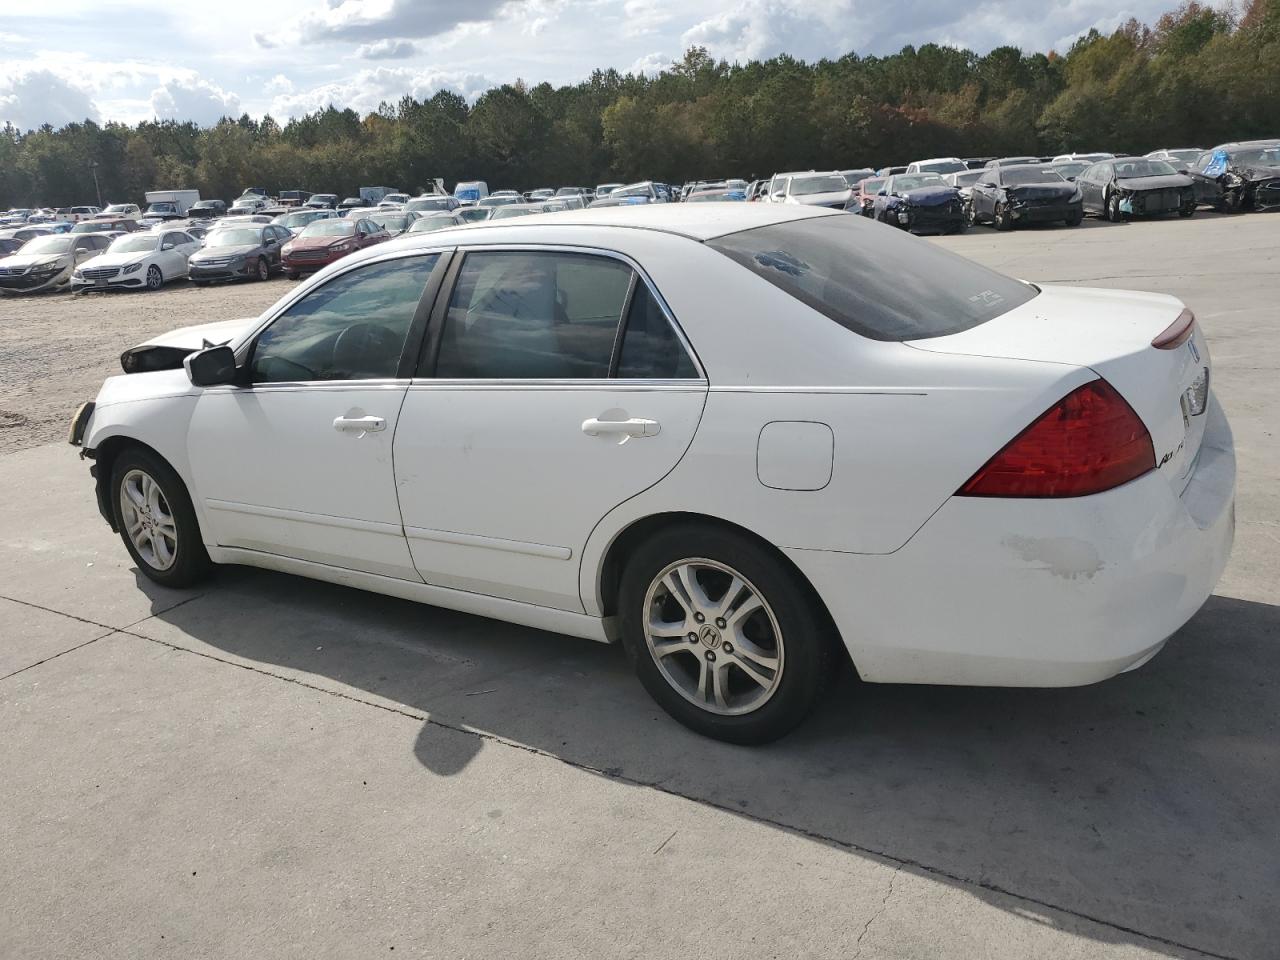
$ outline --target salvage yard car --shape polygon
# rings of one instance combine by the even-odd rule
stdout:
[[[888,178],[874,199],[872,216],[875,220],[915,232],[935,232],[944,234],[962,231],[966,226],[966,208],[957,188],[947,183],[940,174],[933,173],[895,175]]]
[[[988,165],[983,171],[984,176],[970,188],[971,200],[969,211],[974,223],[991,222],[997,230],[1009,230],[1016,226],[1035,222],[1062,221],[1068,226],[1078,226],[1083,218],[1082,197],[1077,185],[1070,183],[1047,167],[1019,162]]]
[[[294,236],[286,227],[275,224],[261,225],[230,226],[210,232],[203,248],[191,255],[188,262],[189,276],[194,284],[203,285],[211,282],[241,279],[268,280],[273,272],[279,272],[282,267],[281,249]]]
[[[124,353],[122,368],[74,418],[69,437],[93,463],[98,505],[143,575],[170,587],[195,583],[216,563],[254,565],[601,641],[620,639],[643,686],[673,717],[704,734],[746,744],[777,738],[804,718],[847,656],[866,682],[1056,687],[1093,683],[1148,662],[1212,593],[1233,542],[1235,462],[1230,428],[1211,388],[1209,349],[1191,313],[1173,296],[1024,284],[910,236],[834,210],[744,203],[657,205],[579,211],[407,237],[337,262],[255,318],[169,332]]]
[[[1226,212],[1245,210],[1266,210],[1280,207],[1280,139],[1225,144],[1204,153],[1188,171],[1195,187],[1197,201]]]
[[[290,279],[297,280],[302,274],[316,271],[358,250],[390,239],[388,233],[376,224],[365,218],[352,219],[344,217],[316,221],[304,228],[301,233],[285,244],[282,250],[284,268]]]
[[[0,290],[8,292],[32,293],[66,286],[70,281],[72,272],[75,267],[92,259],[108,248],[110,240],[101,234],[67,234],[37,237],[24,243],[17,253],[0,259]]]
[[[71,277],[72,292],[81,292],[91,289],[136,289],[159,290],[165,282],[187,276],[189,256],[201,248],[201,243],[182,230],[140,232],[116,238],[105,252],[94,258],[91,263],[76,268]]]
[[[1179,173],[1166,161],[1141,158],[1122,158],[1094,163],[1079,174],[1075,184],[1081,195],[1084,212],[1104,216],[1114,223],[1133,216],[1156,216],[1175,212],[1184,217],[1193,216],[1197,205],[1193,182],[1190,177]]]

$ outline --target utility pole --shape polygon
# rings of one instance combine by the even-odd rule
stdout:
[[[97,199],[97,205],[100,209],[102,206],[102,202],[97,170],[99,163],[93,160],[90,164],[90,168],[93,174],[95,185],[95,191]]]

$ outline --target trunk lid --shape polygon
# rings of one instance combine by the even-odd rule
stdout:
[[[953,335],[909,342],[910,347],[935,352],[1059,363],[1089,368],[1113,385],[1144,422],[1152,437],[1157,468],[1180,493],[1188,481],[1203,437],[1205,415],[1192,415],[1183,396],[1211,366],[1208,347],[1197,325],[1188,341],[1175,349],[1156,349],[1150,342],[1176,320],[1185,306],[1173,296],[1115,290],[1049,286],[1027,303],[974,328]]]

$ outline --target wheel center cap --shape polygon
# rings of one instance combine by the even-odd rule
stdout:
[[[722,638],[720,633],[715,627],[710,624],[704,624],[698,632],[698,636],[703,645],[710,649],[715,649],[720,646]]]

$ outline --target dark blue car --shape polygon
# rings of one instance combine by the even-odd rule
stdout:
[[[953,233],[963,231],[966,226],[965,210],[959,191],[945,182],[939,174],[923,173],[919,174],[902,174],[888,177],[873,202],[872,215],[875,219],[913,232]]]

